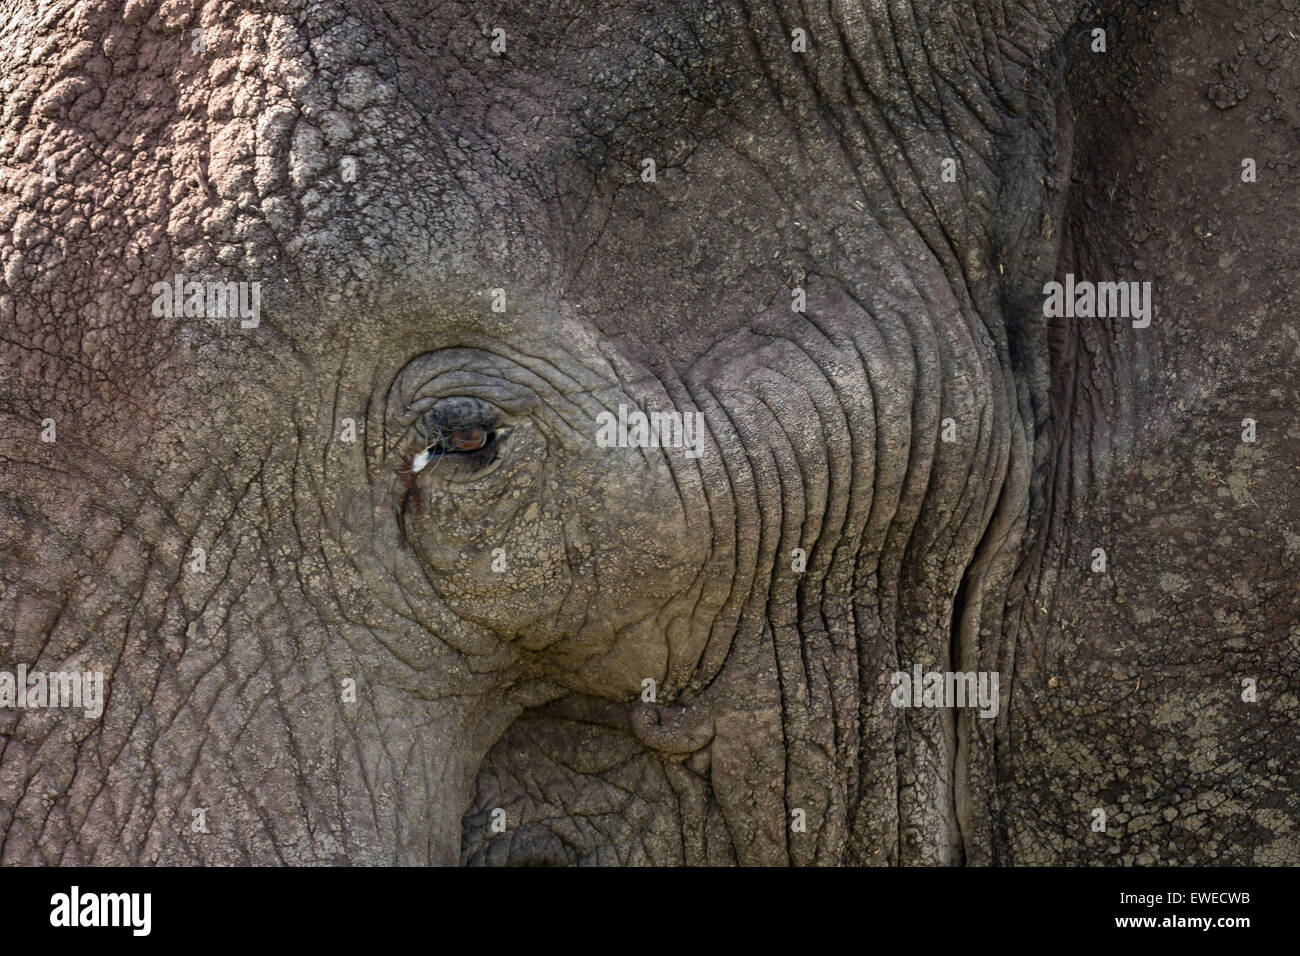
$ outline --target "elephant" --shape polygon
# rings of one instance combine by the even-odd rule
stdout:
[[[5,517],[0,548],[0,863],[35,865],[1139,865],[1300,863],[1297,660],[1300,649],[1300,430],[1297,403],[1300,83],[1295,3],[873,0],[314,0],[10,0],[0,27],[0,471]]]

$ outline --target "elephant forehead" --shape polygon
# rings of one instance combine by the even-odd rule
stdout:
[[[149,313],[151,287],[178,272],[261,283],[263,308],[298,343],[334,342],[340,326],[357,327],[372,344],[400,340],[410,305],[427,309],[438,332],[484,321],[508,336],[544,340],[559,308],[634,352],[646,344],[691,360],[799,286],[813,265],[859,288],[930,269],[930,285],[945,285],[932,241],[881,238],[891,193],[812,112],[792,122],[782,111],[798,87],[764,80],[772,39],[788,34],[784,21],[753,20],[705,4],[585,4],[416,5],[269,4],[213,19],[183,4],[88,7],[58,32],[29,12],[10,39],[10,55],[28,57],[40,45],[50,66],[33,66],[9,120],[29,161],[48,154],[61,174],[44,183],[33,161],[14,185],[33,200],[14,223],[25,248],[5,266],[11,287],[31,303],[55,282],[81,286],[105,331],[84,350],[128,351],[127,361],[151,370],[172,340]],[[187,330],[187,336],[235,338],[223,328]],[[52,254],[54,232],[70,244],[66,255]],[[496,290],[504,295],[504,309],[489,309]],[[929,289],[908,307],[927,308]],[[37,132],[37,118],[58,126]]]
[[[201,174],[199,189],[171,213],[171,237],[187,261],[210,259],[245,270],[287,270],[341,288],[418,265],[451,275],[508,262],[519,275],[547,275],[556,250],[548,239],[564,201],[582,202],[581,182],[613,163],[629,164],[651,154],[664,166],[680,159],[686,144],[678,133],[718,98],[687,75],[697,71],[720,91],[722,71],[711,73],[679,15],[651,16],[619,3],[598,10],[417,4],[396,6],[315,4],[260,7],[211,23],[196,13],[148,21],[118,46],[152,62],[156,76],[131,77],[154,98],[176,98],[166,121],[172,168],[183,175]],[[202,235],[188,227],[196,217],[203,221]],[[169,79],[175,91],[160,88],[157,78]]]

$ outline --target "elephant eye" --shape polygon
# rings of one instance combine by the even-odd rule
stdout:
[[[453,471],[473,473],[494,462],[496,448],[510,429],[501,424],[497,411],[482,400],[455,397],[438,401],[423,411],[414,428],[415,445],[410,462],[410,472],[417,474],[446,460],[440,475],[454,462],[463,463]]]

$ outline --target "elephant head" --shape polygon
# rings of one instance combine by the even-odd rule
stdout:
[[[1294,354],[1300,339],[1285,274],[1300,244],[1296,215],[1258,235],[1270,212],[1297,210],[1293,163],[1300,73],[1281,0],[1239,14],[1172,3],[1120,16],[1074,0],[1022,3],[544,0],[505,3],[17,0],[0,31],[0,291],[4,508],[0,664],[13,674],[14,704],[0,708],[0,861],[42,863],[827,863],[1296,862],[1296,696],[1286,675],[1297,650]],[[22,698],[24,672],[103,674],[102,714]]]

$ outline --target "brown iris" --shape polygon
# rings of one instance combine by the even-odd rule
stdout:
[[[449,450],[460,452],[471,452],[479,450],[486,445],[488,438],[488,432],[482,427],[466,427],[453,430],[450,434],[444,437],[442,444]]]

